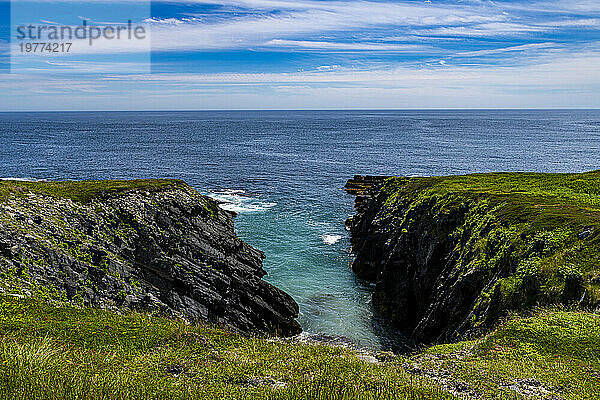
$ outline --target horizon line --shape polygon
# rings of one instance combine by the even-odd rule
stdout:
[[[311,112],[331,112],[338,111],[342,112],[355,111],[600,111],[600,107],[593,108],[565,107],[567,108],[555,107],[550,108],[546,107],[514,108],[466,108],[458,107],[456,108],[330,108],[301,108],[295,109],[291,108],[273,109],[178,109],[136,109],[122,110],[106,109],[84,110],[0,110],[0,114],[13,113],[62,113],[109,112],[121,113],[132,112]]]

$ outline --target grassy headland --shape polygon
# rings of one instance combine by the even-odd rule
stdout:
[[[562,299],[592,307],[600,304],[600,171],[579,174],[493,173],[424,178],[390,178],[381,190],[390,194],[386,202],[392,203],[400,198],[404,201],[412,201],[416,207],[420,201],[435,201],[443,212],[468,207],[466,224],[454,234],[462,236],[464,249],[469,251],[459,260],[466,271],[473,268],[491,269],[503,262],[516,265],[515,273],[499,281],[494,288],[506,303],[502,308],[520,308],[519,305],[530,306],[540,301],[546,304],[560,303]]]
[[[361,196],[369,191],[368,185],[361,188],[361,180],[351,181],[351,190],[359,195],[360,212],[351,222],[354,249],[357,255],[353,268],[361,276],[377,282],[374,298],[375,308],[414,334],[419,341],[460,340],[466,334],[483,334],[510,311],[528,312],[537,307],[561,304],[591,311],[600,306],[600,171],[577,174],[511,173],[491,173],[436,177],[393,177],[382,179],[371,196]]]
[[[475,339],[421,348],[409,355],[369,352],[325,345],[235,334],[220,328],[152,314],[129,311],[116,312],[75,305],[45,290],[27,290],[31,296],[0,295],[0,398],[21,399],[479,399],[600,399],[600,316],[593,311],[600,299],[600,171],[582,174],[479,174],[464,176],[420,178],[389,178],[384,182],[379,199],[383,202],[376,216],[384,232],[393,231],[401,238],[451,239],[455,277],[471,276],[476,272],[493,283],[480,292],[469,306],[468,322],[485,333]],[[113,215],[91,205],[109,195],[133,190],[158,191],[185,183],[174,180],[59,182],[55,183],[0,181],[0,200],[31,195],[72,199],[91,213]],[[99,283],[106,278],[89,258],[72,256],[84,270],[98,272]],[[494,308],[507,312],[491,326],[484,324]],[[18,219],[18,236],[35,225]],[[60,224],[57,236],[59,241],[70,228]],[[40,226],[57,224],[44,214]],[[27,265],[21,251],[13,259]],[[28,241],[39,241],[35,233]]]

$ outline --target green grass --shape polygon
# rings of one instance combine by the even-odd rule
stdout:
[[[552,310],[544,310],[532,317],[511,319],[487,337],[475,341],[435,346],[426,350],[421,358],[423,367],[451,370],[453,378],[466,382],[481,393],[481,398],[514,398],[514,392],[507,387],[533,378],[548,390],[565,399],[600,399],[600,315],[592,313]],[[539,394],[533,398],[545,398]]]
[[[390,202],[400,197],[410,197],[416,194],[423,196],[446,196],[450,194],[459,195],[465,199],[486,199],[493,205],[502,205],[502,214],[508,223],[534,219],[537,227],[549,226],[569,222],[600,224],[600,171],[561,174],[555,173],[488,173],[435,177],[397,178],[389,178],[383,188],[389,197]]]
[[[487,336],[477,340],[430,347],[412,355],[380,357],[379,364],[361,358],[359,353],[343,348],[237,335],[214,327],[186,324],[180,321],[134,312],[118,314],[91,308],[78,308],[68,305],[53,305],[35,298],[0,297],[0,398],[21,399],[364,399],[453,399],[451,392],[458,385],[466,386],[475,398],[525,398],[509,388],[524,380],[535,380],[536,385],[566,399],[597,399],[600,395],[600,316],[591,313],[543,310],[533,318],[514,317]]]
[[[0,180],[0,201],[12,194],[17,195],[24,196],[30,193],[47,195],[58,198],[67,198],[77,202],[87,203],[93,199],[133,190],[144,190],[149,192],[153,192],[167,189],[175,187],[188,187],[183,181],[174,179],[139,179],[137,180],[112,180],[90,181],[71,181],[49,182],[27,182],[7,180]]]
[[[404,184],[408,183],[413,188],[429,189],[433,192],[440,193],[467,193],[465,192],[498,195],[513,195],[520,194],[531,197],[560,199],[562,204],[589,206],[600,210],[600,170],[584,173],[484,173],[464,175],[457,175],[436,177],[396,178],[389,178],[388,182],[399,182]]]
[[[97,309],[53,306],[31,298],[23,299],[5,297],[0,300],[0,398],[23,399],[37,398],[42,399],[240,399],[247,398],[270,399],[407,399],[452,398],[429,381],[410,376],[393,364],[375,364],[362,360],[354,353],[344,349],[315,345],[303,345],[242,336],[206,326],[188,325],[178,321],[134,313],[119,315]]]

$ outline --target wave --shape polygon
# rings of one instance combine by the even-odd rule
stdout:
[[[237,213],[243,213],[264,212],[277,205],[275,202],[264,202],[246,193],[246,191],[239,189],[223,189],[209,192],[208,196],[214,199],[220,203],[220,208]]]
[[[26,178],[10,177],[2,177],[1,176],[0,181],[11,181],[30,182],[45,182],[48,180],[42,179],[31,178],[25,177]]]
[[[328,234],[324,235],[321,235],[321,237],[324,243],[330,245],[332,245],[338,242],[343,237],[340,235],[333,235]]]

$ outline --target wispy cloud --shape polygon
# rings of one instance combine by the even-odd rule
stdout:
[[[474,24],[466,26],[461,26],[441,27],[429,29],[416,30],[412,32],[425,36],[462,37],[467,38],[471,37],[494,38],[518,37],[538,32],[546,32],[554,28],[545,25],[533,25],[504,22],[495,22],[497,23]]]
[[[505,21],[507,17],[501,13],[455,6],[434,6],[424,3],[398,3],[355,1],[342,2],[332,1],[294,2],[268,1],[229,2],[232,6],[245,7],[253,9],[278,9],[278,14],[245,14],[241,17],[232,16],[232,18],[213,23],[203,23],[201,19],[190,20],[189,17],[153,19],[153,45],[160,50],[175,50],[183,48],[211,49],[222,48],[236,48],[260,45],[266,43],[273,45],[274,41],[299,40],[298,36],[314,35],[330,32],[361,32],[366,29],[377,28],[393,29],[438,26],[459,26],[463,24],[478,24]]]
[[[0,78],[0,107],[6,109],[19,106],[18,100],[32,95],[40,101],[61,99],[54,104],[100,108],[110,100],[119,105],[123,93],[136,92],[136,108],[237,108],[368,107],[487,106],[491,107],[572,105],[583,106],[600,106],[600,78],[596,70],[600,60],[600,3],[596,0],[559,0],[522,2],[475,0],[422,2],[418,1],[238,0],[173,0],[154,3],[156,12],[144,22],[151,31],[155,65],[167,72],[151,74],[104,74],[104,63],[56,57],[48,67],[59,65],[69,70],[93,72],[93,76],[52,77],[40,80],[17,74]],[[80,54],[132,54],[148,52],[147,44],[139,42],[111,43],[99,40],[94,47],[86,46]],[[110,21],[113,16],[104,14],[98,21]],[[89,0],[99,4],[103,0]]]
[[[563,48],[563,46],[560,46],[555,43],[550,42],[546,43],[535,43],[523,45],[516,46],[504,47],[492,49],[473,51],[462,52],[455,55],[457,57],[475,57],[488,55],[501,54],[509,52],[522,52],[534,50],[545,49],[552,49]]]
[[[465,67],[433,68],[425,69],[397,68],[389,70],[357,71],[337,68],[333,70],[298,73],[255,74],[155,74],[124,76],[118,75],[104,76],[98,79],[81,77],[68,79],[54,77],[34,83],[26,76],[13,75],[10,82],[0,82],[0,90],[19,88],[9,103],[6,97],[0,100],[0,108],[11,109],[26,98],[30,107],[53,108],[57,104],[50,99],[60,99],[62,106],[80,104],[84,98],[86,107],[93,109],[103,109],[107,98],[113,99],[112,107],[127,104],[131,107],[144,109],[199,108],[299,108],[382,107],[405,108],[458,107],[528,107],[534,102],[539,106],[554,107],[558,106],[589,107],[600,102],[600,81],[593,67],[600,62],[600,57],[581,54],[523,68],[483,68],[475,70]],[[568,88],[563,84],[566,79],[570,82]],[[137,88],[133,94],[127,90]]]
[[[287,40],[275,39],[264,44],[264,46],[270,46],[292,48],[297,47],[305,49],[335,51],[380,51],[403,52],[413,52],[417,51],[421,52],[430,49],[426,46],[409,44],[399,45],[380,43],[364,42],[354,43],[336,42],[314,41]]]

